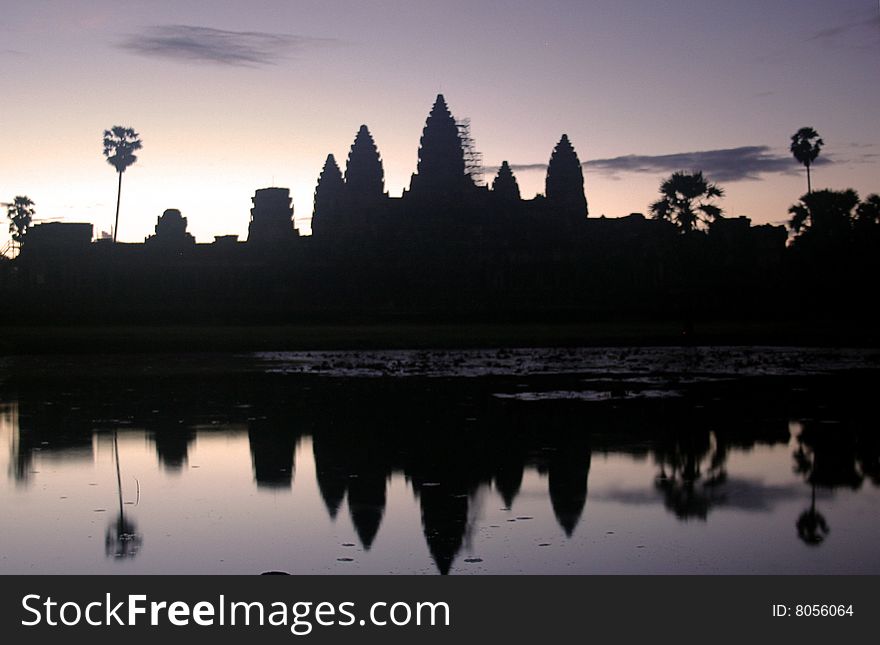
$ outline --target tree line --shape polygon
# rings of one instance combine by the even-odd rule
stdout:
[[[824,142],[813,127],[802,127],[791,137],[790,152],[806,168],[807,192],[787,210],[790,215],[788,226],[793,246],[820,245],[832,242],[848,242],[866,233],[870,234],[880,222],[880,196],[871,193],[863,202],[856,191],[850,188],[842,190],[824,189],[813,193],[810,169],[820,154]],[[715,202],[725,194],[723,188],[707,180],[701,171],[692,172],[678,171],[662,182],[660,189],[661,197],[649,207],[653,218],[670,221],[684,234],[708,229],[716,220],[724,217],[724,210]]]

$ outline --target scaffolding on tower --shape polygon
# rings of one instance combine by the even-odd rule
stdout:
[[[470,118],[456,119],[456,124],[463,151],[465,167],[465,174],[470,177],[474,184],[479,185],[483,184],[483,176],[482,153],[476,150],[475,142],[470,132]]]

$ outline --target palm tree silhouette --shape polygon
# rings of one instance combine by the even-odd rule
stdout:
[[[861,207],[858,193],[852,189],[839,191],[826,189],[802,196],[800,202],[791,206],[788,211],[792,216],[788,226],[796,238],[803,236],[818,237],[825,241],[835,239],[844,240],[848,237],[854,222],[861,216],[856,214],[856,209]],[[867,217],[870,206],[864,210]]]
[[[810,168],[812,164],[817,158],[824,143],[815,130],[811,127],[802,127],[791,138],[790,150],[797,161],[806,167],[808,194],[811,193],[811,181]]]
[[[9,230],[13,242],[17,244],[20,252],[24,236],[33,219],[35,213],[34,202],[26,196],[16,196],[13,201],[7,205],[7,216],[10,221]]]
[[[680,171],[674,173],[661,184],[660,191],[662,198],[650,206],[654,219],[664,219],[673,223],[684,233],[690,233],[724,215],[722,209],[710,201],[714,198],[721,198],[724,194],[723,188],[707,181],[701,171],[690,173]]]
[[[137,158],[134,152],[142,148],[142,143],[137,132],[132,129],[121,126],[114,126],[109,130],[105,130],[103,137],[103,153],[109,163],[117,170],[119,177],[115,222],[113,232],[113,240],[116,241],[117,237],[121,192],[122,173],[130,166],[136,162]]]
[[[861,230],[874,228],[880,225],[880,195],[876,194],[871,194],[862,201],[858,206],[856,210],[855,225]]]

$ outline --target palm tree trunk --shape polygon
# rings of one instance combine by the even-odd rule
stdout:
[[[810,166],[808,163],[806,166],[807,176],[808,190],[808,194],[811,194],[811,181],[810,170]]]
[[[121,475],[119,459],[118,442],[118,434],[116,430],[114,430],[113,440],[114,444],[114,459],[116,467],[118,496],[120,517],[123,517],[123,501],[121,487]]]
[[[121,192],[122,172],[121,171],[117,174],[119,175],[118,184],[117,202],[116,209],[115,222],[113,232],[113,240],[115,244],[117,238],[118,224],[119,212],[120,208]]]

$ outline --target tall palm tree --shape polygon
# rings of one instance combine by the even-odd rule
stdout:
[[[17,244],[20,252],[24,236],[32,221],[35,213],[34,202],[26,196],[16,196],[12,203],[7,204],[7,216],[10,221],[9,226],[9,230],[13,242]]]
[[[707,181],[701,171],[690,173],[680,171],[674,173],[661,184],[660,191],[662,198],[650,206],[654,219],[664,219],[673,223],[684,233],[689,233],[706,226],[724,215],[722,210],[710,200],[724,196],[723,188]]]
[[[811,193],[811,182],[810,167],[817,158],[825,142],[819,136],[815,129],[811,127],[802,127],[791,138],[790,150],[797,161],[806,167],[808,194]]]
[[[119,177],[115,222],[113,232],[113,240],[116,241],[117,237],[121,192],[122,173],[138,160],[134,152],[142,148],[142,143],[137,132],[131,128],[120,126],[114,126],[109,130],[105,130],[103,136],[103,153],[109,163],[117,170]]]

